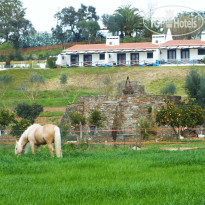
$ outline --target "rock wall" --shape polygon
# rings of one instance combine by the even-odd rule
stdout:
[[[68,106],[60,124],[61,127],[71,127],[69,117],[70,113],[75,112],[79,112],[86,117],[88,117],[92,109],[99,109],[106,118],[106,123],[105,121],[103,127],[110,130],[115,127],[120,128],[136,128],[139,124],[139,120],[142,118],[146,118],[151,115],[148,111],[148,107],[152,107],[152,111],[160,109],[165,104],[164,100],[165,98],[174,103],[174,104],[178,104],[182,98],[179,96],[173,96],[153,95],[149,95],[145,93],[144,86],[140,85],[135,86],[135,91],[133,95],[111,96],[91,96],[79,97],[78,103],[68,105]],[[114,125],[114,121],[118,121],[117,125],[118,126]]]

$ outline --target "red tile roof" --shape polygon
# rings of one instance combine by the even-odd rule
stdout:
[[[159,48],[159,45],[152,44],[151,42],[141,42],[139,43],[121,43],[120,45],[116,46],[108,46],[105,44],[87,44],[83,45],[79,44],[80,45],[75,45],[69,48],[64,50],[64,52],[68,52],[89,51],[101,51],[112,50],[116,50],[143,49],[155,49]],[[181,46],[205,46],[205,41],[197,40],[171,40],[160,45],[160,47],[164,47]]]
[[[197,40],[173,40],[166,42],[160,45],[163,46],[201,46],[201,45],[205,46],[205,41]]]
[[[116,46],[108,46],[104,44],[95,44],[77,45],[73,46],[63,51],[92,51],[99,50],[97,51],[104,50],[116,50],[133,49],[154,49],[158,48],[158,45],[153,44],[149,42],[145,42],[141,43],[121,43],[120,45]]]

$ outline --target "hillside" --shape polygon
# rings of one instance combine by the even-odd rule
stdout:
[[[145,84],[146,92],[150,94],[160,94],[160,91],[163,87],[173,81],[178,89],[176,95],[186,96],[184,85],[186,76],[192,67],[144,67],[146,68],[138,67],[121,67],[119,68],[79,68],[36,70],[30,69],[26,70],[20,69],[0,71],[0,75],[7,74],[11,75],[13,79],[12,83],[8,86],[7,91],[2,98],[0,103],[1,105],[5,104],[9,106],[13,106],[19,102],[28,100],[25,96],[25,92],[21,89],[24,82],[29,80],[31,73],[38,73],[44,76],[45,80],[45,85],[38,87],[39,95],[36,101],[48,107],[64,107],[70,102],[76,101],[76,96],[104,94],[107,93],[116,94],[117,90],[118,84],[126,79],[127,76],[130,76],[131,81],[139,81],[143,86]],[[59,82],[59,78],[62,72],[67,74],[68,78],[68,82],[66,86],[69,90],[66,95],[60,91],[62,87]],[[201,72],[205,70],[205,66],[203,67],[193,67]]]

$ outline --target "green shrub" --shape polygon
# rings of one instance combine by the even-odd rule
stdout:
[[[104,120],[105,122],[105,117],[101,115],[103,114],[98,110],[92,110],[91,112],[88,120],[90,124],[95,126],[97,127],[101,127],[103,122]]]
[[[172,95],[176,93],[176,87],[174,83],[170,83],[170,84],[163,88],[162,88],[160,92],[162,92],[160,93],[166,95],[171,94]]]
[[[20,103],[20,105],[19,103],[15,109],[15,112],[16,110],[18,116],[28,120],[33,124],[35,120],[40,114],[43,110],[43,106],[39,105],[40,104],[35,103],[31,105],[30,105],[26,103]]]
[[[48,57],[47,60],[47,67],[52,69],[57,68],[56,62],[57,58],[55,57]]]
[[[15,119],[15,113],[6,108],[1,108],[0,111],[0,127],[1,129],[5,129],[7,127],[5,126],[9,126],[12,122],[13,123]]]
[[[66,84],[67,82],[67,74],[66,73],[62,73],[59,80],[60,80],[60,84]]]
[[[32,74],[31,74],[30,78],[30,82],[33,83],[37,83],[44,84],[45,83],[44,76],[36,73]]]
[[[32,123],[28,120],[26,119],[22,119],[18,121],[16,119],[14,125],[12,127],[12,133],[10,133],[14,136],[20,136],[31,124]]]
[[[71,113],[69,117],[70,117],[71,122],[74,126],[82,124],[83,125],[87,124],[86,123],[86,118],[81,114],[77,112],[73,112],[75,113]]]

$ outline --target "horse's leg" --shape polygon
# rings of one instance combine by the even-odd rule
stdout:
[[[41,145],[38,145],[37,147],[38,149],[39,154],[41,150]]]
[[[30,142],[30,143],[32,154],[34,154],[35,150],[35,144],[32,142]]]
[[[54,155],[54,150],[52,144],[49,143],[48,146],[49,149],[51,153],[52,158]]]

